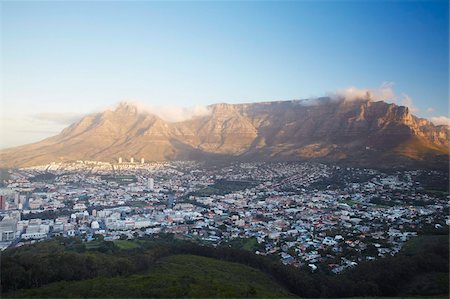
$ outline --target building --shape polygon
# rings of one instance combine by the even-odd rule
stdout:
[[[0,210],[7,210],[8,208],[8,201],[12,202],[15,196],[16,191],[12,190],[14,189],[6,188],[0,188]]]
[[[3,219],[0,223],[0,241],[11,241],[15,239],[15,235],[17,226],[17,222],[18,221],[9,219],[7,220]]]
[[[148,189],[150,190],[154,190],[154,179],[152,178],[148,178],[147,185]]]
[[[130,163],[134,163],[134,158],[132,156],[130,159]]]
[[[0,210],[5,210],[6,208],[6,196],[2,195],[0,195]]]
[[[100,227],[99,222],[94,220],[93,222],[92,220],[91,227],[93,229],[94,229],[98,230]]]
[[[118,162],[120,165],[122,162],[122,157],[119,157]]]
[[[14,204],[17,205],[20,203],[20,193],[18,192],[17,191],[14,195]]]
[[[43,232],[34,232],[28,233],[28,232],[21,235],[21,238],[25,240],[34,239],[42,239],[46,237],[47,237],[47,233]]]
[[[174,195],[172,194],[168,194],[167,205],[168,208],[172,209],[174,205]]]
[[[43,203],[42,199],[38,198],[39,199],[30,199],[29,204],[29,208],[32,209],[40,209]]]
[[[145,162],[144,158],[141,158],[141,164],[144,164]]]

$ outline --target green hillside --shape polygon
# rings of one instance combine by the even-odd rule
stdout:
[[[294,297],[291,294],[261,271],[241,264],[192,255],[173,255],[162,259],[146,274],[107,278],[108,277],[98,277],[93,279],[78,281],[52,283],[43,287],[24,290],[8,294],[4,297],[27,298],[53,298],[120,297],[124,298],[163,297],[198,297],[202,298],[221,297],[252,297],[277,298]]]
[[[322,266],[314,274],[306,267],[298,268],[281,264],[277,256],[262,256],[243,249],[254,245],[251,239],[215,247],[198,244],[164,234],[132,240],[104,241],[100,236],[96,241],[85,242],[78,238],[58,238],[18,248],[11,248],[1,252],[1,276],[2,298],[17,297],[113,297],[117,298],[144,297],[286,297],[292,294],[303,298],[390,297],[448,297],[449,283],[448,269],[449,259],[449,242],[448,229],[440,235],[420,235],[408,241],[398,254],[371,261],[365,261],[339,275],[335,275]]]

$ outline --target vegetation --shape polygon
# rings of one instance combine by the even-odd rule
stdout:
[[[33,176],[35,177],[28,178],[33,182],[53,182],[57,176],[57,175],[54,174],[50,172],[46,172]]]
[[[397,295],[420,296],[428,296],[448,294],[449,288],[449,275],[448,271],[449,257],[449,252],[448,235],[427,235],[418,237],[409,241],[405,246],[401,253],[393,257],[389,257],[370,262],[363,263],[353,270],[346,274],[346,277],[358,284],[366,285],[369,289],[374,287],[364,295],[371,295],[392,296]]]
[[[339,202],[346,204],[350,206],[354,206],[358,204],[358,202],[353,200],[349,198],[347,198],[342,200]]]
[[[128,203],[127,201],[127,206],[133,207],[137,207],[142,208],[148,205],[148,202],[142,201],[129,201]]]
[[[321,268],[313,274],[306,268],[297,268],[283,265],[276,259],[256,255],[248,251],[227,246],[209,247],[175,239],[170,235],[158,235],[153,238],[132,240],[104,241],[99,238],[94,242],[85,243],[77,239],[67,239],[61,238],[16,249],[8,249],[2,253],[1,280],[4,293],[1,297],[61,297],[63,293],[70,297],[94,297],[112,294],[116,297],[168,296],[173,297],[241,297],[246,296],[253,297],[288,296],[289,292],[301,297],[403,296],[448,296],[448,274],[449,254],[448,235],[422,235],[408,242],[399,255],[361,263],[356,267],[340,275],[335,275]],[[241,243],[242,248],[252,245],[250,241]],[[136,291],[124,291],[130,288]],[[269,277],[273,278],[277,283],[273,282]]]
[[[110,297],[145,298],[159,298],[198,297],[205,298],[220,297],[258,297],[269,298],[292,297],[293,295],[288,292],[262,272],[253,268],[236,263],[222,261],[210,258],[190,255],[173,255],[162,259],[155,264],[147,274],[110,278],[102,277],[74,282],[57,282],[41,288],[25,290],[12,294],[12,297],[42,298],[47,297],[69,298]]]
[[[218,180],[212,185],[195,192],[192,192],[188,195],[199,196],[224,195],[228,194],[232,192],[245,189],[254,187],[256,184],[255,182],[247,181],[240,181],[222,180]]]
[[[139,248],[139,244],[137,242],[133,242],[126,240],[115,240],[114,242],[113,240],[115,247],[116,245],[119,249],[126,250],[132,249]]]
[[[5,181],[7,181],[11,179],[10,172],[9,174],[9,169],[4,168],[0,168],[0,187],[2,187],[6,186]]]
[[[257,238],[236,238],[231,240],[225,244],[233,248],[245,250],[250,252],[254,252],[259,249],[259,245],[256,239]]]
[[[439,173],[435,175],[431,175],[427,173],[422,173],[418,176],[416,178],[417,181],[420,182],[424,189],[430,192],[437,192],[435,191],[441,192],[448,195],[450,186],[449,185],[449,175],[448,171],[444,171],[446,172],[439,172]]]

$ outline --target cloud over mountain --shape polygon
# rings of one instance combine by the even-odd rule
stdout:
[[[369,99],[373,101],[383,101],[390,102],[396,99],[397,97],[395,93],[393,88],[394,84],[391,82],[385,82],[378,88],[358,88],[353,86],[348,88],[339,90],[331,94],[334,98],[341,98],[350,101],[365,99]]]
[[[179,122],[195,118],[209,115],[212,111],[206,106],[198,105],[187,107],[172,105],[153,105],[149,104],[139,101],[131,100],[127,100],[116,105],[113,109],[118,106],[122,104],[127,104],[135,106],[138,110],[138,111],[156,115],[162,119],[169,122]]]
[[[354,86],[339,90],[329,94],[330,98],[334,100],[355,101],[361,100],[380,101],[385,101],[385,102],[398,104],[409,108],[411,112],[415,113],[421,111],[414,105],[413,100],[410,96],[405,93],[401,93],[400,95],[397,95],[394,89],[394,82],[385,82],[378,88],[359,88]]]
[[[40,112],[42,113],[38,113],[31,115],[32,118],[41,121],[50,122],[67,125],[72,123],[80,119],[84,116],[83,114],[68,112]]]
[[[450,118],[445,116],[440,116],[438,117],[432,117],[431,116],[430,121],[436,125],[445,125],[450,126]]]

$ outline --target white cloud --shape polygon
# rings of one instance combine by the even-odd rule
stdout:
[[[339,90],[333,93],[329,94],[330,98],[335,100],[354,101],[362,101],[366,100],[375,101],[384,101],[389,103],[393,103],[404,106],[408,107],[413,114],[420,111],[414,104],[412,99],[408,94],[403,93],[399,96],[395,93],[394,88],[394,82],[383,82],[379,88],[365,88],[363,89],[355,87],[350,87],[345,89]]]
[[[430,120],[433,124],[438,125],[446,125],[450,126],[450,118],[445,116],[440,116],[438,117],[431,117]]]
[[[429,113],[430,113],[434,112],[434,108],[430,107],[428,108],[427,108],[426,112]]]
[[[334,99],[342,99],[346,101],[364,100],[381,101],[387,101],[391,102],[396,100],[397,97],[393,89],[393,82],[385,82],[378,88],[373,89],[369,88],[363,88],[363,89],[352,86],[345,89],[342,89],[330,94],[330,97]]]
[[[42,113],[38,113],[31,115],[32,118],[36,120],[66,125],[71,124],[82,118],[84,114],[73,113],[69,112],[40,112]]]
[[[210,109],[206,106],[196,105],[197,106],[190,107],[168,106],[159,106],[150,108],[149,112],[157,115],[163,119],[170,122],[178,122],[191,119],[197,117],[205,116],[211,113]]]
[[[338,90],[336,93],[337,96],[347,101],[365,100],[371,98],[371,93],[369,89],[361,89],[354,87],[349,87],[343,90]]]
[[[206,106],[200,105],[189,107],[184,107],[172,105],[163,106],[159,105],[158,106],[150,105],[137,101],[132,100],[131,102],[127,100],[125,103],[133,105],[137,107],[139,111],[144,111],[158,116],[164,120],[170,122],[178,122],[191,119],[197,117],[205,116],[211,113],[210,109]]]
[[[402,94],[401,103],[401,105],[408,107],[412,113],[416,113],[417,112],[421,110],[419,109],[415,106],[414,105],[411,97],[405,94]]]

